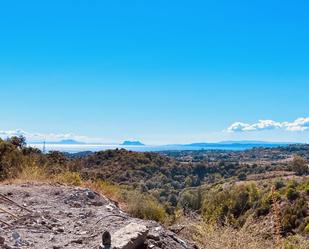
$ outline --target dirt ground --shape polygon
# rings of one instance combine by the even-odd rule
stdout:
[[[0,248],[28,248],[45,249],[50,248],[54,249],[71,248],[98,248],[102,240],[101,237],[104,230],[109,231],[112,235],[132,223],[146,226],[148,230],[148,234],[144,243],[140,248],[149,248],[156,249],[160,248],[171,249],[186,249],[196,248],[189,243],[182,240],[170,231],[165,229],[157,223],[152,221],[146,221],[134,218],[123,212],[118,208],[108,199],[88,189],[64,186],[60,185],[40,184],[2,185],[0,187],[0,194],[21,205],[21,208],[0,197],[0,207],[7,212],[0,211]]]

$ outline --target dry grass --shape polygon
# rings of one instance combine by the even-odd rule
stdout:
[[[188,222],[187,220],[185,224],[189,224],[183,232],[183,236],[188,239],[195,241],[200,248],[211,249],[274,249],[274,245],[273,241],[266,236],[263,232],[264,228],[260,227],[261,231],[255,232],[245,226],[240,229],[236,229],[228,225],[222,226],[215,224],[209,224],[202,221],[198,221]]]
[[[30,163],[32,164],[26,166],[22,168],[21,172],[18,173],[17,177],[13,178],[10,178],[2,182],[6,183],[10,183],[12,184],[14,183],[19,184],[17,183],[34,182],[51,182],[52,180],[46,173],[44,169],[43,168],[38,166],[35,162]]]
[[[291,236],[284,240],[286,241],[284,243],[285,247],[283,248],[288,249],[308,249],[309,247],[309,240],[301,236],[297,235],[293,236]]]
[[[59,183],[72,186],[80,186],[84,183],[83,182],[79,174],[80,173],[70,172],[65,172],[53,175],[51,175],[47,174],[43,167],[39,167],[34,161],[33,163],[22,168],[22,169],[17,175],[17,177],[8,179],[2,182],[5,183],[18,184],[31,182],[52,183]]]
[[[121,203],[122,197],[122,192],[120,187],[116,185],[107,182],[105,181],[99,180],[97,181],[87,181],[83,182],[83,186],[87,188],[91,189],[96,192],[103,194],[103,195],[117,203]]]
[[[59,182],[65,184],[72,186],[82,186],[83,184],[82,178],[81,177],[79,173],[75,172],[64,172],[59,174],[58,174],[53,177],[53,181]]]
[[[276,240],[273,234],[273,227],[270,219],[262,220],[256,220],[252,217],[249,217],[245,225],[241,229],[236,229],[228,224],[221,226],[214,223],[207,223],[203,221],[181,216],[177,220],[177,224],[186,228],[182,230],[180,235],[189,240],[193,241],[202,249],[277,249]],[[291,236],[286,238],[282,238],[282,248],[287,249],[309,249],[309,240],[301,236],[297,235],[298,236]]]

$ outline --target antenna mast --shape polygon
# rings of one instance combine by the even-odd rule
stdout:
[[[46,150],[46,139],[44,139],[43,146],[43,154],[45,154]]]

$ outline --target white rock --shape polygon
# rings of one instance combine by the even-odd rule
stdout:
[[[135,223],[131,223],[126,226],[118,230],[113,234],[112,235],[112,248],[115,249],[135,249],[142,245],[145,241],[148,233],[148,230],[146,226],[141,224]]]

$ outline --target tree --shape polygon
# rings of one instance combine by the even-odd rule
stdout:
[[[22,136],[14,136],[10,138],[7,139],[8,142],[12,144],[17,148],[19,149],[23,149],[26,145],[26,139],[25,137],[21,135]]]
[[[49,151],[51,152],[47,153],[47,157],[50,164],[54,164],[65,165],[67,161],[67,158],[64,153],[57,151]]]
[[[177,197],[175,194],[171,194],[169,197],[169,201],[174,208],[177,204],[177,200],[178,202]]]
[[[238,179],[242,181],[246,180],[247,177],[245,173],[244,172],[240,172],[238,175]]]
[[[289,200],[291,201],[295,200],[299,197],[299,193],[293,188],[289,187],[291,188],[288,188],[286,195]]]
[[[298,175],[304,175],[309,173],[309,170],[308,163],[305,159],[301,157],[296,155],[297,156],[294,156],[292,163],[292,170]]]
[[[0,140],[0,179],[11,178],[9,177],[14,177],[18,174],[17,173],[21,171],[24,161],[24,159],[21,152],[13,143],[6,141]]]

